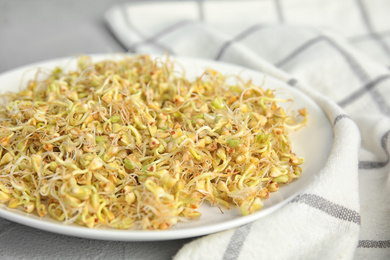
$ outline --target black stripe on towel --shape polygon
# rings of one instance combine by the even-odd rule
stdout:
[[[225,42],[220,49],[217,55],[216,56],[215,60],[220,60],[225,51],[235,42],[236,42],[240,41],[263,28],[263,26],[259,24],[255,24],[247,28],[236,36],[230,40]]]
[[[322,35],[320,36],[318,36],[309,40],[294,50],[288,55],[275,64],[276,67],[280,67],[287,63],[288,62],[293,59],[297,56],[302,53],[309,48],[314,45],[318,42],[322,41],[324,38]]]
[[[369,14],[362,0],[355,0],[356,4],[361,14],[362,18],[363,21],[367,29],[370,33],[370,35],[377,43],[382,50],[390,57],[390,49],[389,47],[383,39],[374,31]]]
[[[233,260],[237,259],[240,253],[246,239],[249,233],[252,226],[252,223],[240,227],[236,229],[235,230],[224,253],[223,260]]]
[[[390,240],[359,240],[358,244],[358,248],[390,248]]]
[[[347,118],[347,119],[351,119],[348,115],[344,114],[339,114],[341,115],[336,116],[334,120],[333,125],[335,125],[341,120]]]
[[[298,82],[297,79],[293,78],[292,78],[288,80],[287,83],[287,84],[291,86],[295,86],[297,83]]]
[[[369,76],[361,64],[345,50],[339,45],[331,39],[325,36],[321,35],[306,42],[300,46],[275,65],[278,67],[282,66],[286,63],[290,61],[303,52],[312,46],[321,41],[325,41],[342,55],[354,73],[364,85],[364,86],[351,94],[338,103],[342,107],[353,102],[358,98],[367,93],[369,93],[382,113],[389,115],[390,113],[390,107],[382,95],[373,89],[377,84],[390,77],[390,75],[382,75],[371,81]]]
[[[387,75],[381,75],[371,81],[367,82],[364,86],[354,92],[339,102],[338,103],[339,106],[344,107],[356,100],[366,93],[370,91],[377,86],[377,85],[390,78],[390,74],[385,74]],[[382,107],[382,111],[386,109],[383,105],[381,106],[379,104],[377,105],[381,107]],[[379,98],[372,97],[378,102]]]
[[[279,0],[274,0],[275,7],[279,23],[284,23],[285,21],[285,19],[282,6],[281,5],[281,1]]]
[[[145,39],[141,42],[137,42],[129,47],[134,49],[142,45],[147,44],[153,44],[158,47],[164,50],[164,51],[168,51],[169,53],[174,54],[173,50],[162,44],[157,42],[158,40],[159,39],[181,28],[190,24],[192,24],[192,22],[188,20],[182,20],[172,25],[165,28],[154,35],[150,37]]]
[[[198,5],[198,9],[199,15],[198,17],[199,21],[204,21],[205,17],[204,16],[205,11],[204,13],[204,0],[197,0]]]
[[[339,205],[319,196],[314,194],[300,194],[290,202],[293,203],[302,203],[322,211],[333,217],[343,220],[355,223],[359,225],[361,224],[361,219],[360,214],[356,211],[347,208],[343,206]]]
[[[362,67],[351,55],[335,42],[331,39],[323,35],[321,35],[316,37],[309,40],[297,48],[284,58],[275,64],[275,66],[280,67],[292,60],[297,56],[304,52],[311,47],[317,43],[323,41],[327,43],[341,54],[346,62],[347,62],[351,69],[354,73],[360,80],[360,81],[364,82],[368,81],[369,77],[368,73]]]
[[[128,13],[124,10],[126,10],[126,5],[123,5],[122,9],[121,7],[122,12],[121,13],[125,22],[126,27],[130,30],[134,31],[140,37],[143,39],[141,42],[139,42],[127,47],[128,49],[128,51],[135,52],[137,47],[142,44],[148,43],[150,43],[146,41],[148,40],[145,35],[132,24]],[[153,42],[154,45],[160,49],[164,51],[168,51],[169,53],[174,54],[174,52],[167,47],[157,42]]]
[[[105,25],[104,25],[106,29],[110,35],[118,44],[122,50],[123,51],[132,51],[128,49],[127,46],[126,47],[113,31],[113,29],[112,29],[110,24],[109,23],[105,23]]]
[[[374,39],[373,38],[372,32],[371,34],[370,32],[365,34],[349,37],[348,40],[350,42],[357,42],[370,40]],[[383,30],[385,31],[375,32],[376,36],[382,39],[383,39],[390,36],[390,30]]]
[[[386,161],[381,162],[371,161],[359,161],[359,169],[373,169],[382,168],[389,164],[390,157],[387,144],[388,144],[388,139],[390,134],[390,130],[389,130],[382,136],[381,141],[381,145],[387,157]]]

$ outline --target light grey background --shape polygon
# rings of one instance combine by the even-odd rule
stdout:
[[[73,55],[124,51],[123,47],[116,41],[106,26],[103,19],[103,13],[112,5],[130,2],[121,0],[114,1],[104,0],[66,0],[61,1],[37,0],[0,0],[0,73],[20,66],[55,58]],[[192,239],[167,241],[163,242],[126,242],[104,241],[75,238],[39,230],[14,223],[0,218],[0,259],[170,259],[179,250],[182,245]]]
[[[60,57],[81,54],[102,53],[111,52],[124,51],[123,47],[117,42],[108,29],[103,19],[103,14],[110,6],[129,2],[129,0],[117,0],[113,1],[105,0],[20,0],[0,0],[0,72],[32,63]]]

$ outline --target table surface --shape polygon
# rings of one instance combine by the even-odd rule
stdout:
[[[6,0],[0,0],[0,33],[1,37],[0,46],[0,72],[2,72],[24,65],[49,59],[73,55],[125,51],[125,50],[116,40],[108,29],[103,18],[103,14],[110,6],[129,2],[129,0],[85,0],[81,1],[73,0],[61,1],[33,0],[29,1],[17,0],[12,1]]]
[[[50,59],[81,54],[120,52],[126,51],[116,40],[108,29],[103,18],[103,14],[110,6],[129,2],[129,0],[79,0],[56,1],[34,0],[25,1],[19,0],[0,0],[0,73],[25,65]],[[77,258],[106,259],[170,259],[189,239],[158,242],[126,242],[104,241],[75,238],[39,230],[14,223],[0,218],[0,259],[73,259]]]

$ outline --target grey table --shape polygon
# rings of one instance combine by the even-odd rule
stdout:
[[[64,1],[32,0],[0,0],[0,73],[17,67],[44,60],[73,55],[125,51],[123,47],[116,41],[104,23],[103,14],[111,5],[129,2],[121,0],[112,1],[108,0],[68,0]],[[159,242],[121,242],[92,240],[65,236],[39,230],[14,223],[0,218],[0,259],[169,259],[190,239]]]
[[[18,0],[11,1],[7,0],[0,0],[0,72],[16,67],[34,62],[70,55],[121,51],[125,51],[110,33],[105,24],[103,18],[103,14],[111,5],[124,3],[130,1],[116,0],[118,1],[100,0],[85,0],[81,1],[71,0],[63,1],[57,0],[53,1],[35,0],[28,1]]]

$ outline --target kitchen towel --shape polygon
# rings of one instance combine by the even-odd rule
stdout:
[[[112,33],[127,51],[135,53],[169,53],[174,55],[204,58],[232,63],[263,72],[279,79],[311,96],[326,113],[333,127],[335,137],[331,154],[326,165],[312,184],[292,201],[279,210],[251,224],[195,239],[182,247],[176,255],[176,259],[390,259],[390,184],[389,175],[390,93],[390,25],[389,20],[390,2],[385,0],[310,0],[205,1],[141,2],[115,6],[106,12],[105,19]]]

